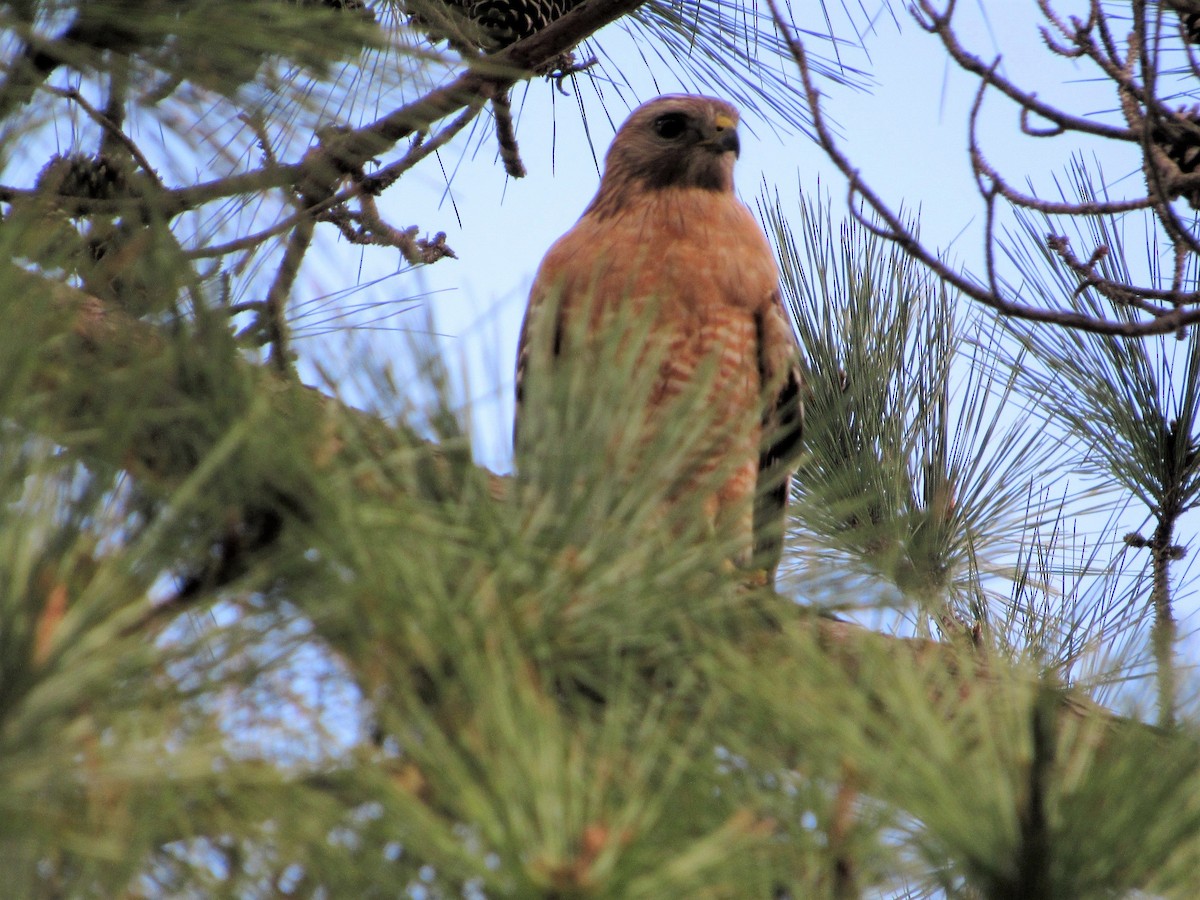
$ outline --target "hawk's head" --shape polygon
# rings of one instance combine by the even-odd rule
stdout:
[[[735,108],[723,100],[695,95],[665,95],[650,101],[637,108],[619,129],[607,154],[601,190],[631,188],[655,190],[667,188],[692,188],[733,192],[733,164],[740,150],[737,129],[739,115]]]

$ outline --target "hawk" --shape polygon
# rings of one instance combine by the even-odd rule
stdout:
[[[726,101],[700,96],[667,94],[641,105],[620,127],[608,151],[599,190],[575,226],[550,247],[536,275],[522,328],[517,360],[515,441],[521,462],[520,426],[531,372],[549,372],[577,349],[568,344],[581,334],[597,340],[620,312],[648,325],[647,347],[656,350],[646,421],[652,424],[663,408],[705,380],[706,408],[719,435],[706,444],[697,471],[720,474],[704,483],[703,508],[711,526],[733,529],[739,546],[733,562],[758,571],[772,585],[782,549],[785,505],[801,437],[803,413],[798,344],[782,303],[774,253],[755,217],[734,193],[733,168],[739,152],[738,111]]]

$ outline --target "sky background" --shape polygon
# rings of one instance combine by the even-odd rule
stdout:
[[[394,225],[419,225],[423,233],[445,232],[459,259],[445,259],[415,272],[401,272],[396,251],[347,246],[325,229],[321,254],[309,254],[293,308],[302,310],[304,301],[345,291],[344,305],[369,304],[353,336],[386,359],[406,359],[412,334],[428,328],[412,301],[427,310],[449,360],[460,369],[473,420],[478,461],[503,472],[511,465],[512,372],[518,331],[532,277],[548,246],[574,223],[598,187],[598,165],[616,127],[636,103],[678,89],[720,94],[719,87],[679,79],[646,62],[646,37],[618,23],[597,36],[606,63],[594,73],[596,84],[580,78],[565,97],[544,80],[517,87],[514,98],[522,156],[529,173],[523,180],[507,179],[496,157],[494,136],[486,120],[408,174],[380,203]],[[832,31],[845,41],[836,50],[843,63],[864,73],[862,88],[823,83],[845,150],[893,206],[919,211],[923,237],[953,257],[972,263],[981,258],[981,207],[968,166],[966,120],[978,83],[949,63],[936,38],[921,31],[898,2],[864,5],[848,16],[830,0]],[[1113,95],[1090,69],[1050,56],[1038,35],[1039,16],[1032,0],[992,3],[990,18],[979,0],[965,0],[959,15],[964,42],[986,60],[1001,56],[1001,70],[1074,109],[1115,117]],[[810,137],[763,109],[744,109],[737,187],[751,208],[765,189],[782,197],[785,209],[794,208],[799,195],[831,194],[836,217],[845,210],[845,183]],[[982,131],[987,156],[1019,185],[1029,179],[1040,190],[1052,190],[1054,176],[1064,174],[1072,152],[1098,153],[1108,180],[1121,190],[1121,177],[1137,171],[1133,153],[1098,142],[1086,147],[1073,138],[1050,140],[1021,137],[1015,107],[993,92],[985,108]],[[347,358],[338,345],[343,336],[318,333],[298,344],[302,352],[337,370]],[[794,18],[801,30],[828,31],[818,3],[795,3]],[[799,84],[790,61],[766,56],[760,63],[790,78],[798,98]],[[809,40],[812,51],[829,58],[829,42]],[[382,311],[390,317],[366,327]],[[587,112],[586,131],[578,102]]]
[[[380,208],[393,226],[417,225],[424,235],[444,231],[457,256],[411,272],[392,249],[350,246],[330,226],[320,226],[314,251],[308,254],[290,302],[305,381],[334,385],[346,400],[370,403],[372,386],[363,373],[379,362],[394,364],[402,387],[414,340],[433,334],[459,381],[478,461],[499,472],[511,467],[512,385],[517,336],[532,278],[548,247],[575,222],[597,189],[598,165],[616,127],[636,104],[664,92],[695,91],[729,97],[735,90],[682,77],[654,58],[664,50],[641,30],[619,22],[597,35],[602,65],[566,86],[569,97],[542,79],[515,88],[513,102],[527,178],[510,180],[497,159],[494,134],[486,119],[408,173],[380,199]],[[967,153],[967,117],[979,83],[949,62],[937,38],[920,30],[899,0],[847,0],[848,14],[837,0],[793,0],[792,14],[798,30],[838,36],[839,44],[813,36],[806,45],[828,61],[835,53],[860,85],[821,83],[844,150],[891,206],[919,213],[922,236],[952,258],[974,265],[982,258],[982,204],[973,184]],[[1110,121],[1121,121],[1110,85],[1085,63],[1074,63],[1048,53],[1038,29],[1043,22],[1034,0],[959,0],[958,33],[969,49],[1047,101]],[[835,219],[845,214],[846,182],[803,129],[788,126],[766,99],[743,107],[742,150],[736,173],[739,194],[753,208],[764,192],[781,197],[783,210],[798,210],[799,197],[831,196]],[[1074,153],[1083,155],[1117,195],[1139,193],[1141,177],[1134,149],[1075,138],[1039,139],[1021,136],[1017,108],[993,92],[984,105],[980,132],[986,156],[1015,185],[1032,184],[1032,192],[1053,197]],[[322,115],[329,121],[361,126],[399,105],[394,95],[350,109],[339,98],[377,77],[384,60],[346,66]],[[189,183],[207,164],[215,139],[180,137],[152,122],[137,138],[151,143],[162,134],[171,183]],[[774,103],[795,108],[801,100],[793,61],[763,51],[757,61]],[[216,224],[240,235],[274,219],[279,207],[267,203]],[[89,126],[76,110],[48,124],[49,139],[69,148]],[[263,253],[255,259],[241,299],[260,299],[278,257]],[[1058,0],[1059,11],[1084,13],[1084,0]],[[195,130],[220,135],[220,112]],[[1182,596],[1183,611],[1194,618],[1195,590]],[[1180,646],[1194,660],[1200,653],[1194,636]],[[230,164],[256,163],[260,152],[251,146],[248,158]],[[304,148],[289,147],[280,158],[297,159]],[[1111,523],[1105,520],[1086,525],[1096,533]],[[31,144],[29,161],[47,157]],[[390,76],[394,87],[403,80],[397,67]],[[1142,526],[1137,515],[1125,530]]]
[[[395,225],[418,224],[424,234],[445,231],[459,258],[397,275],[396,252],[349,247],[326,234],[329,264],[310,253],[300,288],[317,297],[359,285],[346,302],[383,304],[382,310],[398,311],[378,331],[354,330],[351,340],[403,368],[413,335],[431,328],[460,382],[478,461],[501,473],[511,468],[512,383],[518,332],[532,278],[547,248],[576,221],[596,190],[603,152],[630,108],[663,92],[686,91],[722,94],[720,87],[680,78],[652,62],[644,33],[618,23],[597,36],[604,64],[593,72],[595,83],[579,78],[566,97],[544,80],[515,88],[514,102],[526,179],[508,179],[497,158],[494,135],[486,120],[409,174],[381,200],[381,208]],[[922,31],[899,2],[864,2],[847,13],[830,0],[828,24],[817,2],[793,2],[792,14],[799,30],[838,35],[837,56],[857,75],[858,86],[821,84],[844,150],[892,207],[918,211],[925,242],[971,267],[983,258],[982,205],[969,167],[967,120],[979,83],[950,63],[937,38]],[[1045,24],[1033,0],[962,0],[955,22],[967,48],[1046,101],[1112,122],[1122,122],[1110,84],[1090,67],[1048,53],[1038,27]],[[1022,136],[1017,108],[993,90],[985,100],[979,128],[985,156],[1016,186],[1030,185],[1034,194],[1055,197],[1074,156],[1083,158],[1117,196],[1144,191],[1136,154],[1128,147],[1073,136],[1051,139]],[[835,220],[846,213],[846,183],[809,135],[787,124],[764,104],[743,109],[742,150],[736,173],[739,194],[753,208],[760,195],[779,193],[785,210],[798,208],[799,197],[831,196]],[[334,368],[356,365],[362,356],[341,351],[343,334],[314,338],[321,346],[298,345]],[[1195,659],[1200,646],[1193,634],[1196,605],[1190,591],[1179,596],[1184,654]],[[760,65],[789,82],[795,104],[801,87],[791,60],[763,55]],[[1083,531],[1115,536],[1108,516],[1081,524]],[[1137,510],[1114,533],[1145,527],[1144,510]],[[828,60],[833,44],[811,37],[805,45]],[[1060,12],[1083,12],[1079,3],[1062,2]],[[1142,241],[1140,227],[1130,244]]]

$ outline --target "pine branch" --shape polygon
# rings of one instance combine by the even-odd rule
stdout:
[[[1048,883],[1070,828],[1090,835],[1096,818],[1076,808],[1063,826],[1045,810],[1105,795],[1132,822],[1158,795],[1129,786],[1127,771],[1153,753],[1190,780],[1200,748],[1187,730],[1160,730],[1112,712],[1029,666],[983,648],[984,642],[897,638],[823,616],[769,592],[747,592],[703,573],[710,546],[643,548],[619,526],[593,543],[558,531],[574,519],[472,465],[460,446],[430,443],[222,348],[211,333],[204,347],[232,377],[215,386],[187,366],[188,334],[175,336],[76,290],[24,273],[12,273],[6,295],[47,316],[0,316],[29,330],[19,342],[36,347],[30,419],[14,425],[52,438],[90,466],[124,465],[138,483],[193,485],[189,529],[215,535],[216,551],[165,605],[122,617],[119,638],[136,642],[221,596],[249,593],[289,564],[286,544],[317,548],[321,561],[270,592],[269,609],[292,604],[368,701],[381,740],[357,745],[347,759],[289,774],[282,763],[268,767],[291,802],[316,795],[327,803],[312,834],[288,832],[287,854],[322,844],[339,813],[373,801],[385,810],[383,841],[403,841],[417,860],[427,853],[447,880],[495,870],[497,894],[509,877],[529,876],[529,897],[578,886],[597,876],[598,846],[625,871],[672,866],[668,826],[653,819],[657,804],[686,798],[709,811],[714,795],[687,798],[689,778],[710,768],[713,746],[744,755],[755,778],[789,777],[817,796],[829,849],[801,870],[843,891],[870,890],[881,878],[869,852],[873,805],[910,813],[940,839],[971,830],[954,817],[967,816],[996,844],[964,842],[951,857],[997,891]],[[760,788],[741,803],[725,794],[719,821],[698,829],[696,874],[708,848],[733,841],[797,868],[799,814],[781,791]],[[106,387],[129,377],[152,386],[156,401],[228,417],[200,434],[172,428],[114,434],[98,428],[127,397],[77,389],[76,382]],[[485,869],[452,838],[467,827],[504,857],[503,866]],[[244,501],[241,527],[203,495],[222,482]],[[234,840],[253,851],[258,810],[233,804]],[[570,808],[569,834],[544,832],[536,810],[560,802]],[[35,629],[43,656],[61,615],[52,590]],[[627,814],[602,779],[636,772]],[[228,433],[253,431],[259,453],[234,461]],[[176,841],[182,817],[158,826],[157,842]],[[577,782],[600,798],[571,806]],[[228,410],[221,399],[231,389],[248,397]],[[217,480],[200,470],[237,465]],[[558,782],[558,765],[569,766],[570,783]],[[596,730],[608,735],[609,746],[594,747]],[[197,662],[210,680],[228,676]],[[532,820],[512,812],[527,800]],[[1142,870],[1121,877],[1142,885]]]
[[[12,272],[24,301],[48,296],[56,309],[53,327],[72,334],[70,342],[55,341],[58,352],[42,357],[40,379],[47,401],[42,410],[52,412],[50,436],[83,458],[126,465],[132,475],[167,488],[185,478],[209,449],[188,436],[159,431],[133,434],[129,444],[115,448],[97,437],[88,424],[105,418],[104,404],[122,402],[103,393],[56,396],[64,383],[104,384],[106,372],[161,361],[164,380],[156,389],[166,405],[210,404],[213,399],[188,381],[186,370],[175,365],[172,356],[179,349],[156,328],[75,289],[22,272]],[[322,476],[334,464],[353,465],[346,455],[366,452],[382,459],[397,442],[397,428],[311,388],[280,377],[270,369],[233,356],[229,363],[250,392],[268,399],[270,417],[287,438],[265,444],[268,448],[300,441],[307,466],[297,466],[290,454],[260,457],[255,468],[239,472],[243,495],[255,498],[254,515],[274,514],[289,522],[321,514],[315,505],[322,492]],[[775,598],[771,618],[791,622],[811,633],[824,651],[852,679],[862,674],[864,661],[891,658],[910,660],[950,677],[954,687],[938,686],[965,696],[992,683],[991,661],[978,655],[974,644],[966,648],[929,639],[891,637],[855,624],[810,615],[782,597]],[[454,496],[464,488],[464,478],[483,478],[492,497],[505,496],[509,479],[463,465],[458,457],[411,434],[399,434],[402,446],[423,446],[425,462],[411,485],[433,499]],[[1059,693],[1060,714],[1067,720],[1101,717],[1117,728],[1145,729],[1139,721],[1112,714],[1080,692],[1063,688]],[[206,596],[243,572],[225,561],[223,570],[211,574]],[[358,486],[364,497],[375,497],[380,485],[368,482]],[[150,614],[143,624],[161,620],[169,608]],[[173,438],[186,442],[186,446],[172,445]],[[46,333],[27,340],[46,340]]]
[[[531,76],[544,65],[565,53],[596,31],[639,7],[646,0],[588,0],[536,33],[513,44],[501,52],[475,60],[471,68],[451,82],[363,127],[340,133],[323,145],[315,148],[296,167],[288,169],[302,196],[314,203],[327,197],[344,174],[358,169],[405,138],[466,107],[504,91],[517,81]]]
[[[170,221],[183,214],[219,200],[285,188],[299,195],[304,212],[317,213],[393,182],[440,144],[432,143],[428,151],[410,154],[387,171],[387,182],[362,175],[363,167],[408,137],[429,131],[434,124],[450,115],[478,109],[490,98],[501,94],[518,81],[530,78],[598,30],[641,6],[645,0],[588,0],[543,29],[497,53],[472,60],[470,66],[455,79],[361,127],[353,129],[331,129],[301,160],[287,164],[270,157],[257,169],[192,185],[165,188],[127,136],[122,140],[154,180],[157,189],[144,195],[115,198],[70,197],[74,215],[138,215],[153,221]],[[0,202],[36,201],[41,191],[0,185]],[[83,105],[87,113],[111,132],[117,126],[92,109],[76,91],[55,91],[63,98]],[[452,125],[446,136],[451,137],[466,121]],[[244,241],[227,247],[228,252],[244,249]],[[273,228],[259,236],[265,239],[278,231]]]

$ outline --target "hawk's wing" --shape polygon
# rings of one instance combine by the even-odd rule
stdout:
[[[773,584],[775,570],[781,558],[786,524],[786,508],[792,473],[796,467],[801,449],[804,413],[802,377],[799,366],[799,347],[783,307],[781,299],[777,294],[768,308],[756,316],[760,381],[764,388],[763,428],[753,513],[754,565],[766,572],[769,582]]]
[[[532,288],[519,336],[515,376],[515,401],[513,431],[514,455],[518,452],[519,431],[526,391],[526,380],[530,368],[535,336],[543,325],[539,317],[545,314],[554,315],[554,322],[543,323],[552,330],[547,336],[549,344],[548,348],[550,359],[557,358],[561,352],[563,340],[563,304],[547,297],[544,282],[551,280],[540,270]]]

